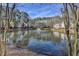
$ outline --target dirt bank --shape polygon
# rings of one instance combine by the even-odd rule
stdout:
[[[7,48],[7,56],[44,56],[40,54],[38,54],[27,49],[15,48]]]

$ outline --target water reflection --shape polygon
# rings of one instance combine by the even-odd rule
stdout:
[[[27,31],[23,31],[9,32],[6,33],[7,45],[7,47],[11,48],[12,47],[21,48],[25,47],[23,48],[27,48],[35,52],[40,53],[46,55],[67,55],[67,49],[66,44],[67,46],[66,42],[65,35],[61,33],[48,31],[44,30],[38,31],[40,30],[31,30]]]

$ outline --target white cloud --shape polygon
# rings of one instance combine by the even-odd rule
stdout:
[[[43,15],[46,15],[52,11],[50,10],[46,11],[45,11],[38,13],[39,14],[33,17],[33,18],[45,16]]]

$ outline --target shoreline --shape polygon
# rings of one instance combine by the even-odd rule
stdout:
[[[41,54],[39,54],[32,51],[26,48],[27,49],[22,48],[24,49],[20,48],[16,48],[12,47],[14,48],[7,48],[7,52],[6,56],[44,56]]]

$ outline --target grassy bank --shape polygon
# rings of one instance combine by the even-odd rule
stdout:
[[[54,32],[65,33],[65,29],[63,28],[57,29],[53,28],[55,29],[49,28],[44,28],[41,30],[45,30]],[[74,29],[70,29],[69,31],[71,32],[69,33],[74,35]],[[78,33],[79,33],[79,32],[78,31]]]

